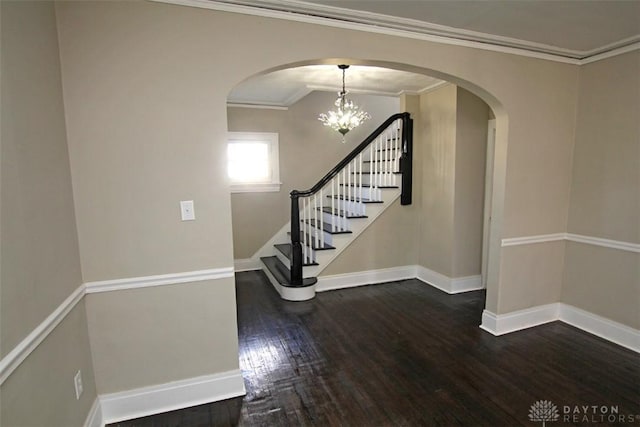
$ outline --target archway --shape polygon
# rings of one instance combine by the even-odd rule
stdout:
[[[268,69],[248,77],[244,81],[258,75],[262,75],[285,69],[322,64],[337,65],[343,63],[366,66],[381,67],[435,77],[454,84],[475,95],[487,104],[493,113],[496,125],[495,140],[495,148],[493,152],[493,172],[490,180],[492,184],[491,206],[492,226],[488,235],[487,256],[488,260],[487,277],[487,288],[486,307],[493,311],[497,305],[498,285],[498,276],[500,261],[500,241],[503,210],[506,167],[506,154],[508,123],[507,114],[499,100],[486,90],[466,80],[435,70],[410,65],[384,61],[347,59],[343,58],[332,58],[328,59],[309,60],[286,64]]]

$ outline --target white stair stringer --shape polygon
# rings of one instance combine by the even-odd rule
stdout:
[[[351,233],[333,235],[331,244],[335,249],[315,251],[317,265],[303,266],[303,277],[318,277],[322,271],[328,267],[339,255],[387,209],[400,197],[402,191],[398,188],[381,188],[379,200],[383,203],[365,203],[365,212],[366,218],[349,218],[347,222]],[[283,299],[291,301],[303,301],[311,299],[315,296],[317,284],[300,288],[282,286],[264,264],[262,269],[277,292]],[[290,243],[290,222],[284,226],[256,252],[252,258],[258,260],[262,257],[275,256],[284,262],[285,258],[274,245],[282,243]],[[289,265],[283,262],[287,267]]]
[[[307,266],[303,267],[303,277],[318,277],[322,271],[328,267],[331,262],[335,259],[367,228],[387,209],[391,206],[395,200],[399,198],[402,191],[398,188],[386,188],[381,190],[381,200],[384,203],[370,203],[365,205],[365,214],[368,218],[352,218],[348,219],[351,234],[338,234],[333,236],[332,246],[336,248],[333,250],[328,250],[316,251],[316,262],[320,265],[314,266]]]

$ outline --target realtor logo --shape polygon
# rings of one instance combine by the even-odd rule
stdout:
[[[536,401],[530,408],[529,413],[529,420],[533,422],[542,422],[542,426],[545,427],[547,421],[548,422],[557,421],[559,418],[559,414],[557,406],[553,402],[546,400]]]

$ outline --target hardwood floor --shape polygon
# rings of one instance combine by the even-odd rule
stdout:
[[[261,271],[236,274],[240,352],[240,365],[248,392],[244,397],[115,424],[119,427],[188,426],[541,426],[543,421],[529,421],[529,410],[536,401],[549,400],[558,407],[559,419],[545,424],[550,427],[569,425],[640,425],[640,355],[559,322],[548,324],[496,338],[478,327],[484,304],[484,293],[480,291],[449,296],[417,280],[411,280],[321,293],[313,300],[305,302],[287,302],[279,298]],[[617,409],[616,423],[608,417]],[[566,405],[571,413],[564,414]],[[576,404],[580,413],[574,414]]]

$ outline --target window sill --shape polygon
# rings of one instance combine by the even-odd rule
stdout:
[[[230,184],[230,193],[244,193],[267,192],[279,192],[281,188],[281,183],[277,182],[278,183],[270,183],[236,184]]]

